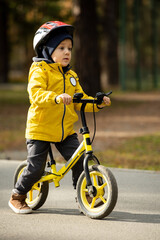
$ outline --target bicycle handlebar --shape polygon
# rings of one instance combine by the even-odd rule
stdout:
[[[83,99],[82,96],[83,98],[83,93],[75,93],[73,97],[73,103],[95,103],[99,105],[103,102],[103,98],[104,96],[108,96],[113,93],[111,92],[113,91],[111,91],[107,93],[99,92],[97,93],[94,99]],[[63,99],[62,98],[58,98],[57,100],[56,98],[56,101],[58,104],[63,102]]]

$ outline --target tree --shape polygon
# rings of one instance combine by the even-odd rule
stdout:
[[[108,0],[104,0],[102,6],[103,10],[102,29],[102,35],[104,38],[103,44],[107,44],[105,48],[104,46],[105,54],[105,59],[107,67],[108,83],[111,85],[118,85],[119,80],[118,65],[118,11],[119,1],[117,0],[111,0],[113,1]]]
[[[75,59],[76,71],[78,74],[80,78],[80,80],[85,91],[90,95],[95,96],[96,92],[101,90],[100,83],[100,75],[99,46],[98,41],[97,22],[96,4],[96,0],[77,0],[74,7],[75,22],[76,28],[76,38],[75,55]]]
[[[0,0],[0,34],[1,35],[0,40],[0,83],[4,83],[8,81],[8,43],[7,45],[8,41],[7,35],[8,31],[7,19],[8,17],[8,8],[7,4],[5,0]]]

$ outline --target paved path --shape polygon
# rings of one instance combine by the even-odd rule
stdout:
[[[12,185],[12,179],[14,171],[19,161],[9,161],[1,160],[0,163],[0,219],[0,240],[25,240],[29,239],[36,240],[52,239],[57,240],[81,240],[85,239],[92,240],[102,239],[107,240],[160,240],[160,173],[156,172],[146,171],[115,169],[112,170],[117,180],[119,188],[119,196],[117,204],[113,212],[106,218],[102,220],[92,220],[79,213],[74,199],[75,195],[75,191],[72,189],[71,178],[70,174],[68,174],[61,184],[60,188],[55,189],[53,185],[50,185],[50,192],[47,201],[41,209],[29,215],[16,215],[10,210],[7,203],[10,196]]]

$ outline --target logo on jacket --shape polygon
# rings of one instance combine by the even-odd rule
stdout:
[[[76,82],[75,78],[71,77],[70,80],[71,84],[75,87],[76,86]]]

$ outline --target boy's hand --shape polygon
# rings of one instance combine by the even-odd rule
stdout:
[[[109,97],[104,96],[103,99],[103,103],[99,106],[101,107],[110,106],[111,105],[111,101]]]
[[[73,98],[69,95],[65,93],[62,94],[57,96],[57,102],[58,100],[58,99],[62,99],[62,102],[67,105],[69,105],[71,103],[72,99]]]

